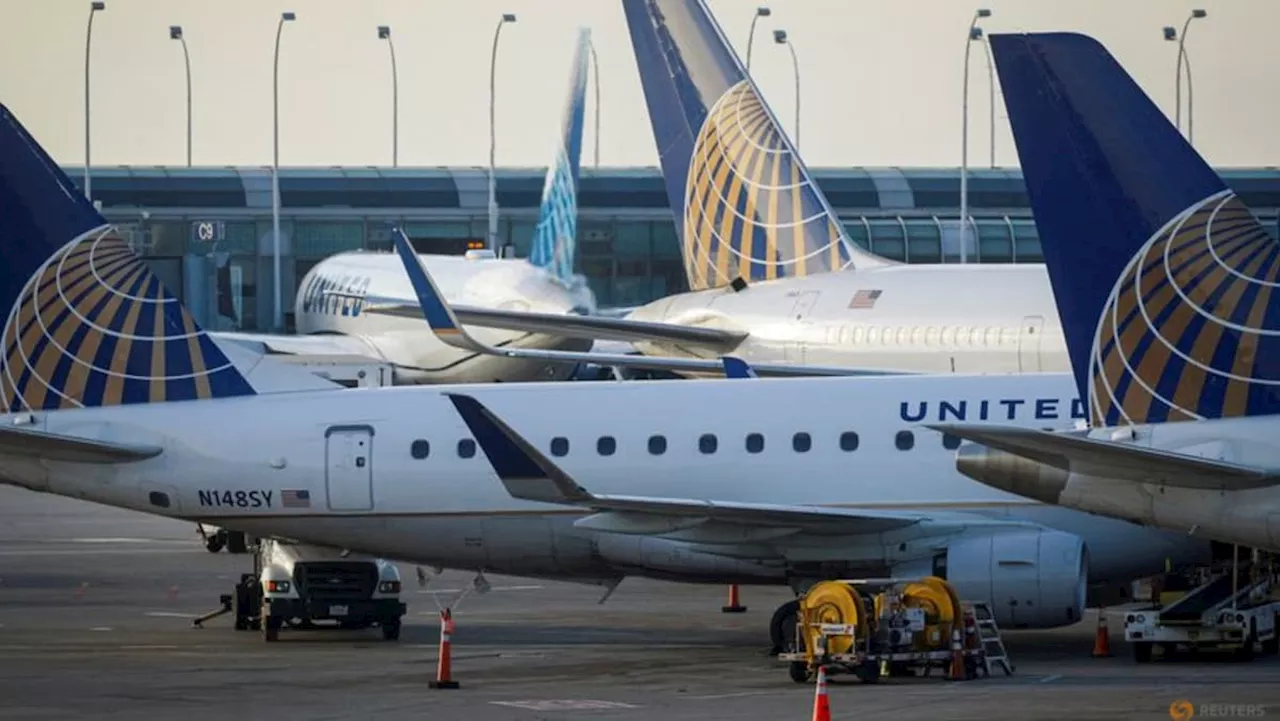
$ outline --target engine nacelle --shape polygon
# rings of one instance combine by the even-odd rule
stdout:
[[[955,587],[962,600],[989,601],[998,624],[1003,628],[1052,628],[1073,624],[1081,620],[1085,606],[1088,572],[1088,552],[1081,537],[1072,534],[1048,529],[994,533],[984,536],[964,537],[950,543],[946,552],[934,557],[934,573],[944,578]]]

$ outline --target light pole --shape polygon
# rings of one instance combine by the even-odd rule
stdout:
[[[273,62],[273,156],[272,179],[273,255],[273,293],[274,299],[273,330],[280,331],[283,327],[281,273],[280,204],[279,181],[279,157],[278,76],[280,40],[284,23],[293,21],[297,18],[294,12],[282,12],[278,23]]]
[[[600,79],[596,52],[593,41],[589,41],[590,60],[592,64],[594,107],[594,154],[593,163],[597,170],[599,166],[600,132],[600,114],[601,110],[600,99]]]
[[[498,227],[495,172],[496,162],[496,63],[499,38],[503,26],[508,23],[516,23],[516,14],[504,13],[496,26],[492,47],[490,75],[490,102],[489,106],[490,124],[490,143],[488,185],[488,248],[496,254]]]
[[[396,59],[393,41],[391,35],[391,28],[387,26],[377,26],[378,39],[385,39],[388,43],[391,64],[393,91],[393,106],[392,110],[393,120],[392,124],[393,146],[393,167],[398,167],[398,81]]]
[[[994,169],[996,165],[995,160],[995,88],[993,58],[989,40],[984,36],[983,41],[986,56],[989,82],[989,136],[990,168]],[[979,27],[977,32],[982,32]]]
[[[972,42],[983,37],[981,28],[977,27],[978,20],[992,16],[990,9],[978,9],[975,13],[968,30],[964,58],[962,93],[962,153],[960,179],[960,256],[962,265],[967,262],[968,209],[967,184],[968,118],[968,90],[970,49]]]
[[[754,15],[750,26],[746,57],[746,68],[749,73],[751,62],[753,41],[754,37],[754,33],[758,19],[762,17],[769,17],[772,11],[766,6],[759,6],[756,10],[756,14]]]
[[[90,48],[93,19],[97,11],[105,10],[105,3],[100,1],[92,2],[87,26],[85,52],[85,165],[83,175],[83,188],[86,198],[92,201],[91,194],[90,163]]]
[[[171,39],[180,41],[183,48],[186,77],[186,105],[187,127],[187,166],[192,167],[192,90],[189,54],[181,26],[174,25],[169,27],[169,34]]]
[[[1193,143],[1192,92],[1192,83],[1189,59],[1185,49],[1185,42],[1188,29],[1192,20],[1205,18],[1208,14],[1202,9],[1193,9],[1185,21],[1180,34],[1174,28],[1166,26],[1163,30],[1165,40],[1178,42],[1178,52],[1176,74],[1175,125],[1181,131],[1181,84],[1183,63],[1187,65],[1188,105],[1188,141]]]
[[[796,52],[793,45],[789,41],[785,30],[774,30],[774,40],[776,44],[784,45],[789,49],[793,63],[795,102],[795,130],[794,145],[798,151],[800,140],[800,116],[801,110],[800,87],[800,77]]]

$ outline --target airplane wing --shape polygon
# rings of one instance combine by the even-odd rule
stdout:
[[[55,461],[101,464],[127,463],[150,459],[164,452],[161,446],[137,446],[49,433],[20,427],[0,427],[0,456],[13,456]]]
[[[1064,470],[1120,480],[1195,489],[1222,490],[1243,490],[1280,485],[1280,471],[1149,448],[1090,438],[1071,433],[1043,431],[1035,429],[979,424],[926,424],[929,428]]]
[[[712,500],[593,494],[588,491],[480,402],[471,396],[449,392],[448,396],[513,498],[587,508],[598,513],[583,520],[591,529],[619,533],[657,534],[683,530],[713,522],[755,529],[764,527],[789,533],[850,534],[875,533],[909,526],[928,519],[927,515],[863,509],[716,501]]]
[[[487,345],[472,337],[463,327],[463,323],[448,304],[402,232],[397,228],[392,231],[393,240],[418,298],[419,311],[438,338],[444,343],[467,351],[498,356],[575,363],[589,363],[680,372],[723,374],[725,366],[718,360],[677,358],[637,355],[502,348]],[[767,363],[754,365],[755,371],[762,376],[835,376],[906,375],[902,371]]]
[[[297,335],[227,332],[207,332],[215,341],[236,343],[260,354],[309,355],[355,355],[367,357],[373,362],[384,362],[367,343],[356,337],[335,334],[315,335]]]
[[[645,341],[659,341],[702,347],[719,351],[733,349],[749,335],[744,332],[657,322],[631,320],[615,316],[563,314],[503,310],[459,305],[450,307],[460,322],[469,325],[560,336],[628,342]],[[422,318],[422,307],[416,303],[383,303],[366,306],[363,312],[413,318]]]

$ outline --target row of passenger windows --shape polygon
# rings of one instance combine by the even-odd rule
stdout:
[[[1027,336],[1034,336],[1035,329],[1030,327],[1023,330],[1007,327],[931,326],[868,326],[828,325],[826,331],[827,342],[832,344],[963,347],[987,347],[1014,346],[1018,344],[1020,332],[1025,332]]]
[[[793,452],[806,453],[813,449],[815,443],[808,432],[797,432],[791,436],[790,445]],[[743,447],[747,453],[756,454],[763,452],[767,446],[765,436],[760,433],[748,433],[743,440]],[[708,455],[718,453],[720,438],[714,434],[708,433],[698,436],[697,447],[700,453]],[[595,443],[596,454],[600,456],[613,456],[617,451],[619,442],[612,436],[599,436]],[[839,435],[837,445],[842,452],[855,452],[861,444],[857,432],[847,431]],[[649,454],[656,456],[664,455],[668,449],[668,439],[662,435],[652,435],[647,440],[646,446]],[[895,447],[901,451],[911,451],[915,446],[915,435],[911,430],[897,431],[894,437]],[[548,450],[553,457],[566,457],[570,451],[570,441],[564,437],[551,438]],[[424,439],[418,439],[411,442],[410,451],[412,457],[420,460],[429,457],[431,449],[430,443]],[[457,441],[456,456],[466,459],[476,455],[476,442],[468,438]],[[960,446],[960,439],[950,434],[943,434],[942,445],[948,450],[954,450]]]

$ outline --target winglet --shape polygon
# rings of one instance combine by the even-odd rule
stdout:
[[[562,504],[577,505],[590,502],[593,496],[479,401],[468,395],[446,393],[511,496],[517,499]]]
[[[423,314],[431,329],[439,339],[449,345],[470,351],[485,353],[489,347],[470,336],[463,328],[413,249],[408,239],[400,228],[394,228],[392,232],[393,242],[408,275]]]
[[[757,378],[759,377],[755,370],[747,362],[740,358],[726,355],[722,357],[725,374],[727,378]]]

